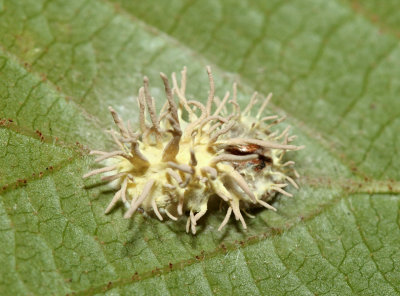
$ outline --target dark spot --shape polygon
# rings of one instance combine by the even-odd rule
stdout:
[[[250,144],[246,145],[235,145],[229,146],[224,150],[234,155],[246,155],[256,153],[260,150],[262,149],[262,147],[258,145],[253,144]]]

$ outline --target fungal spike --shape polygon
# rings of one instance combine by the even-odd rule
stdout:
[[[159,119],[159,124],[161,123],[163,118],[168,114],[169,114],[168,110],[166,109],[170,106],[169,105],[168,99],[163,105],[160,111],[161,116],[160,114]],[[171,91],[173,91],[172,89]]]
[[[238,202],[233,202],[235,203],[231,203],[231,207],[235,216],[235,218],[238,222],[239,219],[244,229],[247,229],[247,226],[244,220],[242,215],[241,215],[239,206]]]
[[[214,168],[209,166],[205,166],[201,168],[201,171],[204,173],[209,175],[211,179],[211,180],[215,180],[217,178],[218,174],[217,170]]]
[[[218,231],[221,231],[223,228],[228,222],[232,212],[232,207],[229,207],[226,214],[224,219],[220,225],[218,229]]]
[[[223,123],[221,122],[217,122],[217,123],[210,127],[208,131],[207,132],[208,136],[209,135],[217,128],[220,127]]]
[[[276,208],[270,205],[266,202],[265,202],[262,200],[258,199],[257,202],[266,208],[272,210],[276,212],[277,210]]]
[[[124,218],[129,219],[127,218],[131,218],[133,214],[137,209],[150,193],[155,181],[154,179],[150,179],[144,186],[141,194],[137,199],[133,199],[130,207],[128,211],[125,213]]]
[[[147,105],[147,109],[149,113],[153,128],[156,133],[157,144],[161,140],[159,139],[160,135],[160,127],[158,123],[158,120],[154,104],[154,101],[150,94],[149,85],[149,81],[147,76],[145,76],[143,80],[144,84],[144,97]]]
[[[190,151],[190,163],[189,163],[191,167],[197,166],[197,159],[193,148],[191,148]]]
[[[119,179],[122,177],[126,175],[125,171],[114,175],[110,175],[101,177],[102,182],[103,181],[107,181],[109,182],[114,180]]]
[[[207,207],[204,207],[197,213],[196,214],[194,217],[196,222],[197,221],[203,216],[204,216],[204,215],[207,211]]]
[[[287,192],[279,187],[273,186],[271,186],[272,189],[280,193],[289,197],[293,197],[293,195]]]
[[[198,176],[198,180],[203,183],[204,183],[208,182],[208,178],[206,177]]]
[[[250,112],[252,108],[256,103],[257,102],[257,98],[258,92],[254,92],[250,100],[250,101],[244,110],[242,114],[242,116],[247,116],[247,113],[251,113]]]
[[[190,210],[190,217],[191,223],[192,225],[196,225],[196,219],[195,219],[193,210]]]
[[[228,201],[232,200],[232,198],[224,193],[222,190],[218,190],[217,188],[216,193],[217,195],[222,198],[225,202],[230,202]]]
[[[215,116],[219,115],[222,110],[225,106],[228,99],[230,95],[230,93],[231,92],[227,91],[222,101],[219,105],[215,111],[213,115]]]
[[[289,161],[285,162],[283,165],[282,163],[282,167],[289,166],[289,165],[293,165],[296,163],[293,161]]]
[[[232,117],[239,117],[240,119],[241,114],[240,107],[238,103],[232,100],[228,101],[233,105]]]
[[[113,165],[113,166],[106,167],[94,170],[84,175],[83,178],[88,178],[88,177],[102,173],[103,173],[115,170],[117,167],[117,165]]]
[[[192,234],[196,234],[196,225],[197,225],[195,216],[194,215],[193,210],[190,210],[190,221]]]
[[[179,153],[179,144],[181,139],[182,133],[181,128],[180,130],[179,122],[174,119],[173,117],[168,117],[170,123],[173,128],[172,133],[172,137],[171,139],[165,147],[162,154],[162,160],[165,161],[173,161],[178,153]]]
[[[139,94],[137,99],[139,107],[139,118],[140,128],[143,134],[144,133],[148,130],[146,123],[145,108],[145,107],[144,88],[145,87],[141,87],[139,90]]]
[[[187,100],[184,94],[184,91],[182,91],[182,86],[180,87],[178,86],[175,73],[172,73],[172,77],[173,83],[174,92],[176,93],[179,99],[180,105],[183,106],[188,113],[191,120],[192,121],[197,118],[197,117],[193,111],[190,107],[187,102]],[[183,83],[184,82],[180,83],[183,84]],[[183,76],[182,79],[183,81]]]
[[[128,183],[128,177],[126,177],[123,182],[121,188],[121,198],[123,202],[124,202],[128,201],[126,199],[126,191]]]
[[[143,155],[139,148],[139,146],[137,142],[132,142],[131,145],[131,153],[133,162],[138,164],[138,166],[143,167],[148,167],[150,164],[149,160]]]
[[[182,171],[184,173],[192,174],[194,173],[192,167],[188,166],[190,165],[182,164],[178,164],[174,162],[170,161],[167,162],[169,163],[167,163],[169,167]]]
[[[95,162],[100,162],[105,160],[106,159],[111,158],[117,156],[122,156],[128,159],[129,159],[129,156],[127,155],[122,151],[115,151],[107,153],[106,153],[99,157],[95,159]]]
[[[254,194],[249,187],[246,181],[240,173],[235,170],[231,170],[229,173],[229,175],[232,179],[250,198],[253,202],[254,203],[258,202],[257,201],[256,198]]]
[[[181,72],[181,86],[180,90],[183,95],[185,95],[186,89],[187,70],[187,68],[188,67],[184,66],[182,71]]]
[[[232,86],[233,90],[233,102],[236,102],[237,104],[237,84],[235,81]]]
[[[128,120],[127,123],[127,127],[128,133],[131,139],[137,139],[139,135],[138,133],[134,133],[132,127],[130,120]]]
[[[160,213],[157,206],[156,200],[154,197],[151,202],[152,207],[154,212],[160,221],[163,221],[163,218]]]
[[[175,186],[171,184],[167,183],[168,184],[163,184],[162,186],[167,189],[172,190],[176,189],[176,186]]]
[[[113,198],[107,207],[105,211],[105,214],[108,214],[119,200],[121,196],[122,192],[122,189],[118,190],[115,194]]]
[[[287,126],[282,132],[280,135],[274,138],[275,141],[278,140],[287,135],[291,127],[289,126]]]
[[[214,103],[216,108],[219,109],[217,108],[221,105],[221,101],[219,97],[217,96],[215,96],[214,99]],[[226,106],[223,106],[224,111],[221,110],[221,113],[225,111],[226,111]]]
[[[180,217],[183,213],[183,206],[184,200],[183,196],[179,196],[178,204],[177,209],[178,214]]]
[[[174,216],[166,209],[164,209],[164,210],[166,214],[171,220],[176,221],[178,220],[178,218]]]
[[[215,142],[220,136],[225,134],[229,132],[229,130],[231,130],[235,124],[235,122],[233,121],[231,121],[223,128],[218,131],[210,138],[210,142],[211,144]]]
[[[272,120],[275,120],[279,118],[279,117],[278,115],[275,115],[271,116],[267,116],[260,119],[260,123],[261,122]]]
[[[110,106],[108,108],[110,112],[111,113],[115,123],[119,129],[120,131],[121,136],[125,138],[129,138],[130,137],[128,131],[125,126],[123,122],[114,109]]]
[[[222,117],[217,115],[212,115],[214,116],[209,116],[207,117],[198,124],[198,129],[201,130],[204,125],[212,121],[217,120],[220,122],[224,123],[228,122],[226,121],[228,120]]]
[[[282,122],[286,119],[286,115],[284,116],[283,116],[279,118],[270,124],[265,127],[268,129],[273,126],[276,125],[277,125]]]
[[[214,99],[215,92],[215,88],[214,81],[212,73],[211,68],[210,66],[206,66],[207,74],[208,74],[209,82],[210,87],[209,94],[206,107],[206,114],[209,116],[211,113],[212,104]]]
[[[247,161],[259,158],[259,154],[237,155],[225,154],[221,154],[211,159],[210,164],[213,165],[214,165],[220,162],[234,162]]]
[[[126,150],[126,148],[121,141],[117,138],[115,130],[111,129],[110,132],[110,133],[115,143],[120,147],[122,151]]]
[[[292,185],[294,187],[297,189],[299,189],[299,187],[297,183],[290,177],[289,176],[285,176],[286,180],[288,180]]]
[[[272,97],[272,93],[269,93],[267,97],[266,97],[259,110],[257,113],[256,118],[259,119],[262,114],[264,111],[264,110],[270,101]]]
[[[191,220],[191,219],[190,215],[187,219],[186,228],[186,233],[189,233]]]
[[[247,212],[245,208],[242,208],[242,210],[245,214],[245,215],[251,219],[254,219],[255,217],[255,216],[250,214],[250,213]]]
[[[250,216],[246,210],[250,207],[264,207],[276,211],[270,203],[277,194],[293,196],[283,189],[290,183],[296,190],[298,186],[294,179],[300,175],[293,169],[294,161],[283,161],[286,151],[296,151],[305,147],[288,144],[294,140],[296,136],[289,136],[289,127],[283,130],[278,128],[273,133],[269,127],[278,124],[286,118],[273,115],[262,117],[271,97],[270,93],[255,111],[257,100],[257,93],[253,94],[247,106],[242,113],[238,101],[237,84],[233,83],[232,100],[228,90],[221,101],[216,95],[214,79],[210,66],[206,66],[206,71],[208,76],[209,88],[207,100],[204,104],[200,102],[186,99],[186,85],[187,73],[186,66],[181,72],[181,79],[178,84],[176,74],[172,72],[172,88],[166,74],[159,73],[163,82],[166,99],[160,113],[156,113],[155,99],[151,96],[148,77],[144,77],[143,86],[139,90],[137,100],[139,108],[138,124],[140,132],[135,132],[129,120],[125,123],[113,108],[108,108],[119,132],[110,129],[111,135],[119,149],[109,152],[91,150],[90,155],[97,155],[96,161],[105,164],[103,168],[94,170],[84,175],[85,178],[102,173],[106,173],[101,180],[112,181],[120,186],[105,210],[108,214],[120,199],[129,207],[124,216],[129,219],[140,207],[145,212],[153,212],[158,219],[163,220],[165,215],[170,219],[175,221],[179,218],[171,214],[171,210],[179,216],[189,213],[185,231],[195,234],[198,221],[206,214],[209,201],[219,201],[227,204],[228,208],[224,219],[218,229],[219,231],[227,224],[232,213],[246,230],[247,226],[241,211]],[[256,113],[254,118],[251,113]]]
[[[169,106],[169,112],[179,127],[179,119],[177,109],[177,107],[174,100],[173,99],[173,94],[171,89],[169,85],[169,82],[167,76],[163,73],[161,71],[160,75],[163,81],[167,98],[167,99]]]
[[[207,117],[207,113],[206,109],[203,104],[202,104],[199,102],[190,100],[188,103],[190,105],[194,105],[200,109],[201,110],[201,114],[200,117],[193,122],[189,124],[185,130],[184,135],[184,139],[186,139],[189,137],[191,137],[193,132],[200,123]]]
[[[183,182],[179,174],[175,171],[170,168],[167,168],[166,170],[167,174],[171,177],[181,186],[183,183]]]
[[[273,184],[274,187],[284,188],[289,184],[285,183],[281,184],[277,183]]]
[[[233,100],[231,101],[232,103],[236,108],[235,110],[236,116],[240,117],[241,116],[241,112],[240,107],[237,101],[237,84],[235,81],[233,84]]]
[[[105,152],[98,150],[91,150],[89,153],[89,155],[104,155],[109,153],[110,152]]]
[[[277,131],[274,132],[269,135],[269,138],[273,138],[272,139],[276,136],[277,136],[279,132]]]

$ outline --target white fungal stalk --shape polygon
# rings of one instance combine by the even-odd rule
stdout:
[[[210,88],[206,106],[197,101],[187,100],[185,93],[186,87],[186,67],[181,73],[181,81],[179,86],[174,72],[172,75],[173,89],[164,73],[160,73],[164,84],[167,101],[159,116],[156,112],[154,99],[150,94],[148,77],[144,77],[144,85],[139,91],[138,98],[140,131],[134,133],[129,120],[126,125],[112,107],[108,107],[119,131],[111,133],[119,150],[108,152],[93,150],[91,154],[100,155],[95,161],[102,162],[106,160],[107,166],[84,175],[84,178],[97,174],[108,172],[103,180],[118,182],[120,188],[115,194],[104,213],[109,213],[119,200],[130,206],[124,217],[129,219],[140,208],[147,212],[152,212],[161,220],[167,217],[176,221],[178,216],[189,213],[185,231],[195,234],[198,220],[207,212],[209,201],[219,199],[227,204],[227,213],[218,230],[222,229],[227,223],[232,213],[236,220],[240,220],[246,230],[246,224],[241,212],[250,207],[261,206],[276,211],[268,202],[278,193],[293,196],[283,189],[289,184],[298,188],[293,178],[297,174],[292,167],[293,161],[282,162],[285,152],[298,150],[303,147],[288,144],[295,138],[289,135],[289,127],[280,133],[270,131],[271,127],[285,119],[274,116],[261,117],[271,97],[271,93],[261,105],[255,117],[250,116],[257,102],[257,92],[253,95],[247,107],[241,112],[237,99],[236,83],[233,87],[233,99],[228,91],[222,100],[215,97],[214,82],[210,67],[207,67]],[[185,112],[189,121],[182,119]],[[175,96],[179,99],[176,103]]]

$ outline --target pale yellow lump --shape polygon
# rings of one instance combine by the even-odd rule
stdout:
[[[222,100],[215,97],[214,82],[210,67],[207,67],[210,89],[206,105],[186,98],[186,66],[181,73],[181,81],[179,86],[174,72],[172,76],[173,86],[171,90],[167,76],[160,72],[164,85],[167,101],[158,116],[156,111],[154,98],[150,95],[148,78],[144,77],[144,85],[139,91],[138,98],[140,131],[133,132],[130,122],[124,123],[112,107],[108,107],[120,132],[111,131],[112,136],[119,149],[111,152],[92,150],[91,154],[99,155],[96,162],[105,162],[106,166],[86,174],[84,178],[101,173],[106,173],[101,179],[116,182],[119,188],[104,213],[109,213],[118,201],[122,200],[128,208],[124,218],[131,218],[137,209],[141,208],[147,213],[152,212],[162,221],[165,216],[176,221],[178,216],[188,213],[186,231],[195,234],[197,221],[207,212],[209,202],[218,198],[227,204],[226,215],[218,230],[224,228],[233,212],[235,219],[240,221],[246,230],[246,224],[241,213],[250,207],[261,206],[276,211],[268,202],[278,193],[293,196],[283,189],[289,184],[298,188],[292,177],[298,177],[297,172],[292,168],[294,161],[283,162],[284,153],[289,150],[298,150],[304,147],[288,144],[296,138],[289,135],[289,126],[281,132],[271,132],[270,128],[284,120],[275,115],[261,116],[271,98],[271,94],[264,100],[255,116],[250,115],[257,103],[257,92],[252,96],[246,108],[242,112],[237,102],[236,84],[233,85],[233,98],[229,101],[230,93],[226,93]],[[228,105],[232,106],[228,112]],[[177,104],[174,96],[178,98]]]

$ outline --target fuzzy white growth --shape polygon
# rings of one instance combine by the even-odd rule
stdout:
[[[181,73],[181,81],[179,86],[174,72],[172,75],[173,89],[170,85],[166,74],[160,73],[164,85],[167,102],[161,110],[160,116],[156,114],[155,101],[150,92],[148,78],[144,77],[144,86],[140,88],[137,100],[139,107],[139,132],[133,132],[129,121],[125,124],[113,108],[108,107],[120,134],[112,131],[111,135],[120,150],[105,152],[94,150],[90,153],[98,155],[96,162],[106,161],[108,166],[87,173],[84,178],[103,173],[109,173],[102,180],[118,182],[120,186],[104,213],[109,213],[119,200],[131,205],[123,217],[130,219],[139,207],[147,212],[153,212],[159,220],[164,220],[164,215],[174,221],[185,212],[189,213],[185,229],[195,234],[197,222],[207,211],[210,202],[220,199],[227,204],[227,213],[218,230],[220,230],[227,224],[232,213],[236,219],[241,221],[243,228],[247,227],[241,211],[250,216],[245,210],[250,207],[261,206],[276,211],[268,202],[278,193],[288,196],[293,195],[283,189],[289,184],[297,188],[299,187],[292,177],[297,177],[297,172],[292,168],[294,161],[281,162],[286,151],[295,151],[304,147],[288,144],[296,138],[289,135],[289,126],[280,133],[270,131],[270,127],[280,123],[285,118],[272,115],[261,117],[271,98],[271,94],[264,100],[255,117],[250,116],[257,102],[257,92],[253,95],[242,113],[237,101],[237,86],[233,84],[233,99],[229,100],[230,92],[226,92],[222,101],[215,97],[215,88],[211,67],[206,67],[210,88],[206,104],[186,99],[186,67]],[[233,107],[230,113],[227,108],[229,104]],[[188,121],[184,120],[184,114],[188,116]],[[178,103],[174,102],[177,95]]]

